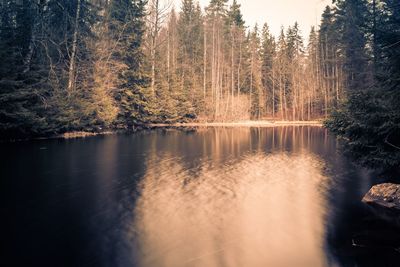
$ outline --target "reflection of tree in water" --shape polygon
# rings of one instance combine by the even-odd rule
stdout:
[[[147,162],[147,170],[141,184],[141,196],[137,203],[135,227],[139,234],[142,257],[139,266],[313,266],[324,266],[325,258],[323,250],[325,204],[323,190],[328,178],[323,175],[324,162],[309,151],[318,143],[312,138],[321,134],[321,130],[294,128],[273,129],[214,129],[204,132],[192,133],[185,136],[176,132],[172,132],[163,137],[157,137]],[[298,142],[291,141],[294,137]]]
[[[334,266],[354,266],[369,267],[384,266],[395,267],[394,262],[400,262],[400,253],[394,250],[393,244],[400,244],[400,235],[397,229],[392,226],[378,220],[374,217],[361,200],[373,184],[379,182],[376,174],[355,166],[346,158],[338,157],[328,172],[333,173],[334,185],[329,190],[328,195],[330,210],[327,222],[327,227],[326,248],[329,253],[329,261]]]
[[[92,220],[92,226],[97,232],[97,238],[93,245],[97,252],[96,266],[135,266],[136,256],[134,247],[137,247],[135,232],[131,223],[135,218],[134,209],[138,197],[140,193],[137,185],[141,180],[146,170],[145,163],[151,140],[145,135],[138,134],[130,136],[112,136],[105,138],[96,154],[99,162],[96,174],[97,183],[96,202],[98,213]]]
[[[354,166],[338,152],[336,140],[328,136],[325,130],[315,127],[280,127],[276,128],[213,128],[187,132],[175,131],[156,131],[131,135],[118,135],[60,142],[53,140],[31,145],[18,144],[21,152],[8,154],[3,162],[16,162],[1,169],[5,177],[14,177],[10,186],[16,189],[4,196],[20,204],[31,201],[29,213],[18,215],[15,227],[18,231],[16,240],[28,263],[43,257],[49,263],[62,258],[61,266],[179,266],[179,262],[191,266],[266,266],[319,266],[392,266],[389,262],[400,262],[392,250],[355,248],[351,247],[351,238],[368,228],[376,228],[374,221],[364,221],[365,211],[360,201],[374,180],[369,178],[371,175]],[[48,147],[40,155],[32,158],[44,143]]]
[[[214,128],[188,132],[174,131],[158,131],[133,135],[106,138],[96,153],[99,165],[95,175],[98,183],[95,196],[98,214],[92,218],[92,232],[100,234],[91,248],[96,252],[98,266],[263,266],[267,263],[271,266],[322,266],[327,265],[352,266],[356,263],[362,266],[369,266],[365,262],[373,263],[382,262],[383,254],[354,250],[349,242],[364,213],[360,200],[362,196],[369,188],[371,181],[365,173],[345,159],[337,151],[337,143],[322,128],[306,127],[281,127],[277,128]]]

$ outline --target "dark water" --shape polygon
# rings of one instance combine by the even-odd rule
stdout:
[[[3,232],[2,243],[7,245],[0,262],[1,266],[111,266],[166,267],[192,266],[207,267],[262,267],[377,266],[399,266],[399,253],[387,248],[353,246],[356,234],[367,213],[360,200],[374,182],[372,174],[355,166],[341,155],[338,143],[323,129],[316,127],[283,127],[279,128],[260,128],[211,129],[188,132],[172,131],[159,131],[129,135],[117,135],[74,140],[53,140],[0,144],[1,153],[0,164]]]

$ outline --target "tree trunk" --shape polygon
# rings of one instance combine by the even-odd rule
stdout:
[[[274,120],[275,118],[275,84],[274,69],[272,69],[272,114]]]
[[[231,106],[232,112],[233,114],[234,104],[234,92],[235,88],[234,73],[234,46],[235,42],[234,35],[234,29],[231,29],[231,35],[232,39],[231,48]]]
[[[153,18],[152,24],[153,22],[153,31],[151,34],[151,49],[150,53],[151,57],[151,86],[152,94],[155,95],[156,71],[156,60],[157,40],[158,34],[160,26],[160,15],[159,4],[159,0],[154,0],[152,8],[153,15],[152,20]]]
[[[70,93],[75,90],[76,68],[76,59],[78,43],[79,25],[80,16],[81,4],[81,0],[77,0],[77,7],[75,19],[75,27],[73,37],[72,47],[72,51],[70,60],[69,69],[68,91],[68,94],[72,94]]]
[[[203,95],[205,100],[206,98],[206,93],[207,75],[207,36],[206,25],[204,25],[204,49],[203,47],[204,52],[204,56],[203,61],[204,59],[203,66]]]
[[[237,71],[237,91],[239,97],[240,95],[240,72],[241,68],[242,54],[242,39],[240,36],[239,45],[239,61]]]

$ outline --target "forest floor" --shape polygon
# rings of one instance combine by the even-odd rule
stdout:
[[[147,125],[152,128],[177,127],[266,127],[289,126],[323,126],[323,121],[268,121],[264,120],[262,121],[249,121],[227,122],[206,122],[186,123],[164,124],[153,124]]]

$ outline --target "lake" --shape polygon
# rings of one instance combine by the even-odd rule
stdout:
[[[7,245],[6,253],[9,264],[24,266],[68,266],[207,267],[253,267],[386,266],[395,266],[396,254],[386,249],[369,249],[355,244],[356,232],[368,211],[360,201],[374,182],[373,174],[355,165],[342,155],[340,143],[323,128],[307,126],[266,128],[207,128],[195,130],[157,130],[132,134],[123,134],[68,140],[59,139],[0,144],[1,154],[0,162],[1,190],[4,230],[2,239]]]

